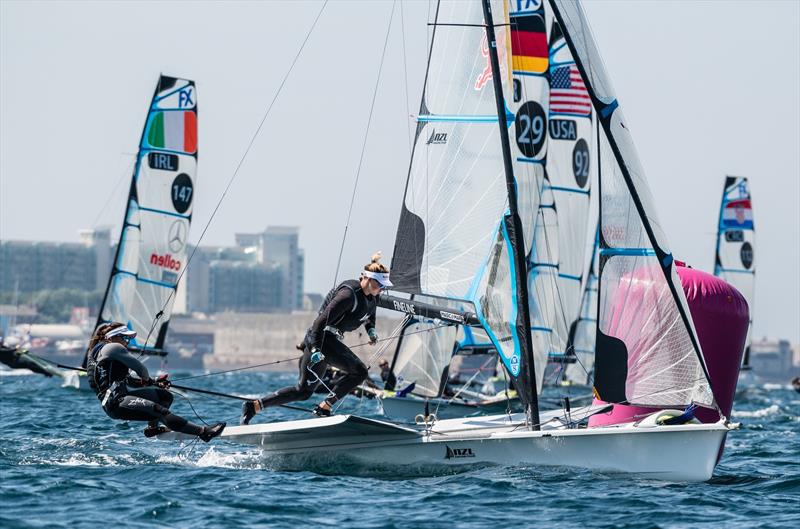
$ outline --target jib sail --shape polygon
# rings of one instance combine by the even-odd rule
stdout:
[[[591,99],[601,126],[599,133],[600,240],[598,325],[596,341],[595,390],[603,401],[628,403],[646,406],[678,406],[694,403],[716,407],[698,339],[665,234],[655,212],[654,202],[625,120],[580,6],[575,0],[549,0]]]

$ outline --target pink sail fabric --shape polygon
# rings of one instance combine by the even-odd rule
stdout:
[[[679,264],[677,269],[705,358],[715,398],[726,418],[730,416],[740,367],[742,360],[749,322],[749,309],[743,295],[729,284],[713,275]],[[637,406],[615,405],[611,412],[591,416],[589,423],[590,427],[629,422],[658,410],[658,408],[649,408]],[[715,422],[719,415],[713,410],[701,408],[695,414],[703,422]],[[636,362],[637,353],[629,350],[629,366]],[[603,404],[596,398],[594,404]],[[624,307],[619,312],[624,314]]]

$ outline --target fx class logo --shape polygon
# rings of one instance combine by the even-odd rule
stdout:
[[[186,244],[186,239],[188,231],[184,220],[175,220],[171,226],[168,235],[168,246],[172,252],[177,253],[183,250]]]

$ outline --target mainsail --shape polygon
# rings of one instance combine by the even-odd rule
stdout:
[[[132,344],[135,348],[162,350],[179,278],[187,263],[187,239],[192,213],[193,194],[197,168],[197,100],[194,82],[161,75],[149,108],[136,160],[120,237],[112,271],[96,325],[119,320],[138,333]]]
[[[392,278],[398,290],[413,294],[423,294],[471,303],[526,404],[535,402],[530,390],[531,351],[528,315],[526,293],[524,261],[519,258],[530,252],[532,234],[518,228],[533,225],[538,205],[538,189],[535,169],[517,170],[519,164],[513,166],[514,184],[508,186],[508,135],[515,136],[518,125],[532,125],[507,109],[498,111],[498,104],[512,99],[511,62],[507,2],[498,0],[487,4],[447,0],[439,1],[434,17],[428,65],[409,172],[392,261]],[[493,12],[498,18],[496,27],[484,22]]]
[[[599,133],[600,241],[598,321],[596,344],[595,389],[602,400],[646,406],[678,406],[694,403],[712,407],[716,406],[696,332],[665,235],[655,212],[654,202],[630,134],[581,7],[576,0],[549,0],[591,99],[601,125]]]
[[[754,226],[750,191],[747,178],[727,176],[725,181],[719,215],[714,274],[732,285],[741,292],[747,302],[750,312],[750,324],[747,337],[743,364],[748,367],[752,331],[755,278],[754,243]]]

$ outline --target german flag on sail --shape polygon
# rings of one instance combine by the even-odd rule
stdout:
[[[188,153],[194,153],[197,149],[197,118],[194,111],[161,111],[154,113],[150,121],[147,136],[147,142],[151,147]]]
[[[519,16],[511,18],[511,33],[512,65],[514,72],[535,73],[545,73],[548,69],[549,62],[548,60],[549,54],[544,19],[539,13],[531,15]]]

